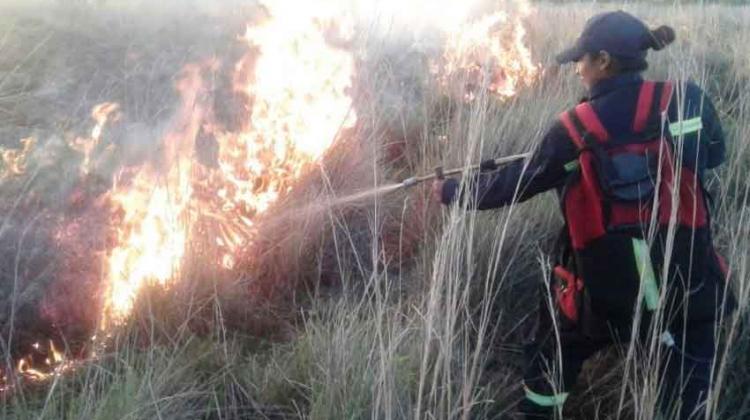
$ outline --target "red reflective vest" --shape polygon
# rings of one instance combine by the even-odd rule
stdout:
[[[585,102],[568,111],[561,114],[559,118],[579,151],[578,164],[565,187],[562,200],[563,210],[573,248],[577,251],[584,249],[588,244],[610,232],[630,228],[648,228],[654,215],[659,227],[667,226],[674,216],[679,226],[698,228],[708,225],[708,214],[701,183],[694,172],[682,164],[682,159],[675,159],[676,152],[670,134],[664,129],[661,116],[667,111],[674,87],[670,82],[644,81],[641,87],[632,129],[634,136],[626,139],[612,139],[590,104]],[[623,155],[648,157],[656,170],[653,182],[653,194],[645,199],[623,201],[603,191],[609,187],[602,182],[603,168],[611,169],[613,162]]]

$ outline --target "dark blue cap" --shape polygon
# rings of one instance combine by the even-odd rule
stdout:
[[[652,34],[648,27],[639,19],[623,11],[616,11],[595,15],[586,22],[583,32],[572,47],[557,55],[556,59],[558,63],[562,64],[579,61],[587,53],[594,53],[605,51],[617,58],[625,60],[644,60],[648,49],[651,45]]]

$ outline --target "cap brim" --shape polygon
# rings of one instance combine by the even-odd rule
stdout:
[[[556,56],[556,60],[558,64],[565,64],[578,61],[586,54],[581,47],[575,44],[574,46],[565,50]]]

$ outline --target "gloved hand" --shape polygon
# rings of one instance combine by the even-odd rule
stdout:
[[[456,179],[449,178],[447,179],[435,179],[432,184],[431,193],[433,200],[446,205],[451,204],[456,199],[459,183]]]
[[[493,171],[497,169],[498,169],[498,165],[496,163],[494,159],[489,159],[482,161],[480,164],[480,171],[482,172],[489,171]]]
[[[432,181],[431,191],[431,195],[433,200],[439,203],[443,203],[442,196],[443,187],[445,183],[445,179],[436,179]]]

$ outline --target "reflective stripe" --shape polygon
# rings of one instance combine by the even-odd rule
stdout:
[[[565,171],[567,172],[571,172],[578,168],[579,167],[579,163],[578,160],[574,160],[567,162],[564,166]]]
[[[672,136],[675,137],[699,131],[703,128],[701,116],[687,120],[681,121],[669,124],[669,130]]]
[[[531,390],[528,386],[524,385],[524,389],[526,398],[538,406],[549,407],[562,406],[564,403],[569,393],[564,393],[549,395],[544,395],[538,394]]]
[[[659,292],[647,243],[642,239],[632,238],[634,254],[641,281],[644,288],[644,297],[647,309],[652,311],[658,309],[659,299]]]
[[[660,339],[661,343],[665,344],[668,347],[673,347],[675,346],[675,342],[673,337],[669,331],[665,331],[665,332],[661,334]]]

